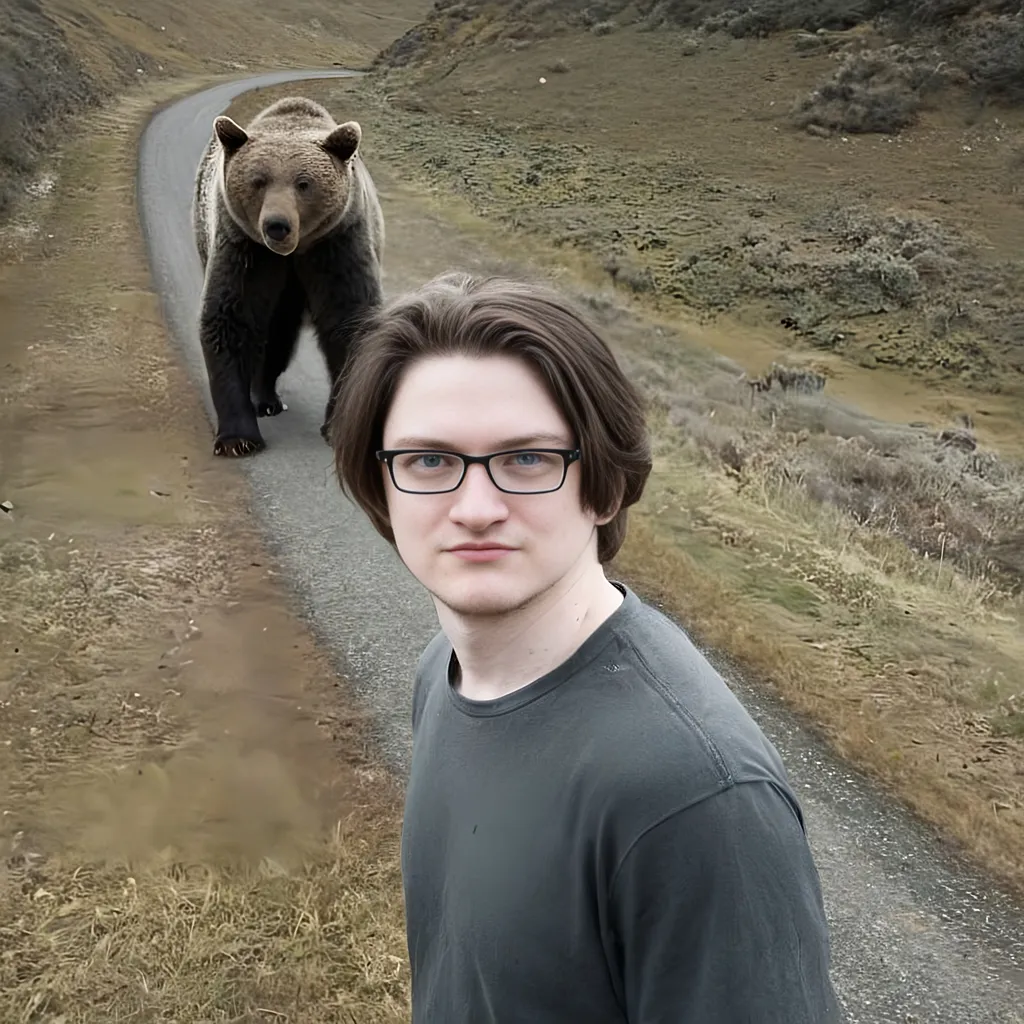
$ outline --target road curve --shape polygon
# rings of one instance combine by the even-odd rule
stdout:
[[[780,750],[804,806],[833,931],[835,980],[850,1024],[1024,1024],[1024,917],[986,881],[950,859],[930,834],[834,758],[780,710],[750,688],[722,658],[712,658]],[[252,504],[272,550],[286,568],[316,633],[374,713],[381,744],[399,772],[408,768],[410,679],[418,654],[438,626],[426,595],[360,513],[341,496],[318,430],[328,384],[318,352],[305,339],[288,374],[288,414],[261,423],[269,448],[242,463],[251,487]],[[140,141],[137,196],[153,274],[167,322],[188,370],[212,414],[196,327],[201,272],[192,237],[189,210],[194,170],[215,117],[244,91],[288,81],[358,74],[338,70],[270,73],[224,83],[157,111]]]

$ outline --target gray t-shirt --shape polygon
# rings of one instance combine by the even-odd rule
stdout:
[[[417,667],[413,704],[413,751],[401,847],[415,1024],[830,1024],[841,1020],[829,976],[829,940],[817,874],[804,833],[802,814],[776,750],[682,629],[618,583],[625,602],[559,667],[512,694],[489,702],[468,701],[451,686],[457,662],[442,633],[429,643]]]

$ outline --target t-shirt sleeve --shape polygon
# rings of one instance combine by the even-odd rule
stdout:
[[[829,973],[829,940],[816,869],[797,813],[784,794],[770,782],[741,783],[670,815],[643,834],[626,854],[613,877],[610,890],[610,922],[629,1024],[681,1024],[686,1021],[726,1024],[837,1024],[841,1020]]]

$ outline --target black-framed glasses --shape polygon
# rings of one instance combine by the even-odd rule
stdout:
[[[417,494],[439,494],[454,491],[461,485],[469,465],[482,464],[495,487],[508,494],[537,494],[557,491],[564,484],[570,463],[580,459],[580,449],[527,448],[503,451],[481,456],[473,456],[453,451],[430,449],[401,449],[376,451],[376,458],[387,465],[394,485],[400,491]]]

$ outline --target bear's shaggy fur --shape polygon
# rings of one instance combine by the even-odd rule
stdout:
[[[326,438],[338,379],[361,314],[380,303],[384,221],[374,184],[360,156],[361,126],[353,120],[338,125],[325,107],[304,97],[287,97],[266,107],[244,128],[223,114],[214,120],[212,137],[197,168],[192,212],[196,243],[205,274],[199,318],[200,339],[217,420],[214,455],[241,456],[265,448],[256,417],[278,414],[284,409],[276,390],[277,380],[289,365],[305,318],[313,324],[332,385],[320,434]]]

